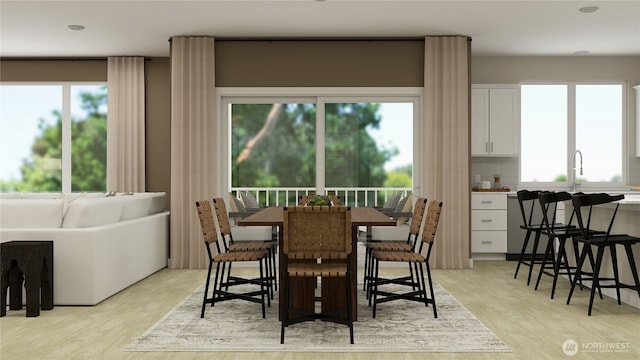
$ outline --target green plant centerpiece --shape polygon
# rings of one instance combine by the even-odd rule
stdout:
[[[309,206],[331,206],[332,204],[329,198],[325,196],[319,195],[315,195],[314,197],[307,201],[306,205]]]

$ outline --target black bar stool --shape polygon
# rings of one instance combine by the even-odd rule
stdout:
[[[575,275],[573,279],[567,302],[569,304],[577,282],[581,280],[590,280],[584,278],[585,273],[583,269],[584,263],[587,256],[592,256],[592,247],[596,247],[597,254],[591,278],[592,282],[588,311],[588,315],[591,315],[595,292],[595,288],[615,288],[618,304],[621,305],[620,294],[620,288],[627,288],[636,290],[640,298],[640,283],[631,246],[640,242],[640,237],[612,234],[611,231],[619,205],[615,205],[608,228],[605,232],[594,232],[590,230],[591,217],[593,206],[613,202],[624,199],[624,195],[612,195],[601,193],[599,194],[577,194],[573,196],[572,201],[578,222],[579,228],[579,233],[575,238],[577,242],[583,244]],[[621,283],[619,279],[616,246],[621,244],[625,250],[635,285]],[[605,248],[609,248],[612,263],[614,278],[599,277]],[[603,281],[609,282],[605,285],[601,285]]]
[[[543,274],[550,275],[553,279],[551,294],[551,299],[555,298],[554,297],[557,281],[559,275],[567,275],[571,282],[576,268],[569,265],[566,249],[567,240],[578,234],[578,229],[571,225],[575,212],[572,212],[569,221],[567,225],[557,223],[557,215],[558,203],[571,200],[572,196],[567,192],[541,192],[539,195],[539,201],[542,209],[543,217],[543,233],[548,236],[548,241],[538,275],[535,288],[537,290]],[[578,260],[578,249],[574,240],[573,245],[574,258]],[[556,252],[555,239],[558,239],[557,254]]]
[[[516,279],[521,265],[529,266],[527,281],[528,286],[530,282],[533,268],[535,264],[541,264],[541,260],[536,260],[539,241],[543,227],[542,223],[534,223],[534,210],[540,191],[538,190],[533,191],[525,190],[521,190],[517,192],[517,196],[523,222],[520,228],[526,230],[526,234],[515,271],[514,279]],[[532,234],[535,234],[532,250],[528,261],[526,258],[526,251]]]

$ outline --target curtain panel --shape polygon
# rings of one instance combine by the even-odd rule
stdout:
[[[170,268],[205,268],[208,264],[200,226],[195,206],[196,201],[204,199],[212,200],[217,189],[216,170],[220,167],[216,160],[215,147],[216,130],[214,41],[213,37],[172,37],[171,42],[171,181],[170,209],[171,213],[170,230]]]
[[[424,102],[423,130],[422,183],[423,195],[430,200],[439,199],[443,201],[443,207],[430,265],[442,269],[461,269],[470,267],[470,38],[461,36],[426,36],[425,41]]]
[[[108,109],[107,134],[107,190],[123,192],[145,192],[145,94],[144,57],[109,57],[107,63]]]

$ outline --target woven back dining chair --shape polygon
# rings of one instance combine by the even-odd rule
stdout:
[[[401,299],[420,302],[427,306],[432,303],[434,318],[438,318],[429,262],[431,252],[435,239],[443,203],[438,200],[432,200],[428,207],[421,237],[415,251],[372,251],[372,264],[374,271],[369,299],[369,304],[373,303],[373,317],[376,317],[377,304]],[[409,276],[386,278],[381,277],[379,270],[381,262],[408,263],[415,270],[415,277]],[[392,284],[401,285],[403,290],[385,290],[383,286]],[[426,292],[425,269],[430,291],[430,298]],[[404,291],[408,285],[410,291]]]
[[[267,251],[268,255],[266,266],[268,284],[270,291],[271,298],[274,298],[274,290],[277,290],[276,263],[276,256],[277,242],[271,239],[267,239],[263,241],[235,241],[233,236],[226,206],[223,198],[219,197],[213,199],[214,206],[217,219],[218,229],[222,238],[225,250],[230,252],[241,251]],[[229,275],[232,267],[230,263],[227,269]]]
[[[285,257],[284,280],[283,285],[284,302],[281,326],[281,343],[284,343],[285,328],[298,322],[321,320],[347,325],[350,332],[350,343],[354,344],[350,270],[349,262],[351,261],[352,243],[351,211],[349,207],[343,206],[295,206],[284,208],[283,221],[283,236],[282,251]],[[339,277],[345,279],[346,289],[346,307],[328,312],[312,312],[290,307],[292,293],[291,278],[323,278],[326,277]]]
[[[406,241],[387,241],[383,240],[373,241],[367,241],[366,246],[364,271],[363,290],[365,290],[368,298],[370,294],[371,280],[373,276],[373,267],[371,266],[372,258],[372,251],[400,251],[411,252],[415,251],[415,247],[422,227],[427,200],[425,197],[419,197],[414,206],[413,212],[409,226],[409,233]],[[413,271],[411,266],[409,266],[410,276],[414,276]]]
[[[242,251],[228,252],[218,239],[216,227],[212,209],[209,200],[200,200],[195,202],[204,242],[207,252],[209,263],[201,312],[201,318],[204,318],[206,304],[213,306],[217,302],[239,299],[262,304],[262,318],[266,317],[265,304],[265,296],[268,306],[270,302],[268,280],[264,274],[264,268],[268,255],[267,251]],[[225,268],[228,264],[229,270],[233,262],[258,262],[260,275],[257,279],[225,276]],[[259,286],[259,290],[252,289],[242,292],[233,293],[228,290],[230,286],[240,285],[251,284]],[[211,296],[208,298],[212,270],[215,263],[216,268]]]

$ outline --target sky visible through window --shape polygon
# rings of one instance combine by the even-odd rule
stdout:
[[[44,119],[46,124],[51,125],[55,124],[56,118],[53,114],[54,111],[62,111],[62,85],[0,85],[0,180],[21,179],[20,168],[23,160],[31,156],[31,148],[35,139],[42,132],[38,127],[40,119]],[[78,96],[83,92],[95,92],[97,88],[105,85],[71,85],[71,113],[73,118],[80,119],[87,117],[87,112],[79,106],[83,104]]]
[[[569,132],[570,124],[569,114],[572,113],[572,105],[568,95],[569,85],[550,85],[523,85],[521,89],[521,182],[551,182],[569,178],[574,174],[571,164],[576,149],[581,151],[583,157],[582,162],[584,175],[580,176],[578,168],[576,176],[583,181],[600,182],[622,182],[622,84],[576,84],[575,117],[575,132]],[[568,149],[568,139],[575,137],[575,149]],[[576,158],[579,168],[580,154]]]
[[[395,146],[399,151],[399,154],[390,159],[385,165],[385,170],[389,171],[399,167],[412,164],[413,154],[413,131],[407,134],[407,129],[413,129],[413,103],[380,103],[379,112],[383,119],[379,129],[370,129],[371,136],[375,139],[378,144],[383,144],[387,147]]]

